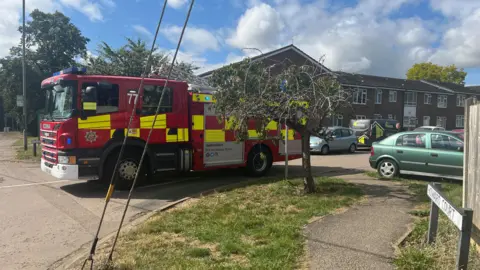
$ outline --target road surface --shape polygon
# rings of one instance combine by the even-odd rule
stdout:
[[[14,154],[11,145],[17,138],[0,133],[0,259],[3,269],[45,269],[58,260],[73,252],[93,238],[103,206],[106,187],[95,181],[70,181],[58,180],[41,172],[38,163],[12,162]],[[158,183],[153,186],[139,188],[135,193],[127,215],[126,223],[142,214],[156,209],[171,202],[187,196],[227,184],[247,180],[243,176],[231,177],[232,172],[218,173],[199,177],[195,175],[176,179],[175,183]],[[368,169],[367,152],[351,155],[312,156],[312,163],[315,174],[327,171],[341,171],[350,168],[353,173],[358,170]],[[125,204],[127,191],[115,191],[108,209],[100,237],[112,232],[117,228]],[[297,175],[301,172],[300,161],[290,161],[290,175]],[[274,165],[272,174],[283,175],[283,165]]]

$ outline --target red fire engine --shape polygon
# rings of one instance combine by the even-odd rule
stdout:
[[[149,145],[143,173],[139,174],[142,178],[157,172],[168,171],[188,172],[225,168],[246,167],[249,173],[256,176],[261,176],[269,170],[273,162],[285,160],[283,140],[258,140],[254,122],[249,123],[249,139],[243,142],[236,142],[233,130],[228,121],[220,123],[215,112],[211,89],[176,81],[169,81],[166,89],[164,79],[145,78],[142,97],[137,93],[141,78],[133,77],[85,75],[86,70],[73,67],[56,73],[42,82],[42,90],[46,92],[46,114],[40,124],[40,135],[42,146],[41,170],[59,179],[79,179],[96,177],[109,180],[113,172],[124,137],[128,136],[125,151],[118,167],[117,187],[124,188],[131,186],[147,136],[154,120],[155,112],[163,90],[165,91],[160,112],[155,122]],[[288,155],[290,160],[299,158],[301,153],[301,143],[299,134],[289,129],[288,140]],[[266,127],[270,135],[285,136],[285,127],[273,121]],[[127,132],[128,124],[136,98],[139,99],[132,124]]]

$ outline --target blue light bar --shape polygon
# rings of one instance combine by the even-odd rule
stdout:
[[[85,67],[81,68],[74,67],[70,67],[70,68],[65,69],[61,71],[53,73],[53,76],[55,76],[63,74],[84,74],[86,73],[86,69]]]

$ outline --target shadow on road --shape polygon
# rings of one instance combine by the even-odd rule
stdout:
[[[182,176],[168,175],[158,175],[150,183],[137,187],[132,197],[138,199],[176,200],[230,184],[238,183],[252,179],[251,177],[247,177],[242,169],[226,169],[215,171],[190,173]],[[87,181],[61,186],[62,190],[74,196],[84,198],[104,198],[109,187],[107,185],[98,181]],[[321,176],[328,173],[329,178],[340,175],[355,174],[362,173],[364,170],[352,169],[347,169],[340,167],[319,167],[312,166],[312,172],[314,176]],[[261,180],[275,181],[284,179],[284,166],[274,165],[267,176],[258,179],[259,184],[265,182]],[[304,174],[301,165],[289,165],[289,179],[302,177]],[[128,198],[128,191],[116,191],[113,193],[112,198],[123,199]]]

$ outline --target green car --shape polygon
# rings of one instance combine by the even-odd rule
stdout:
[[[392,178],[400,174],[410,174],[463,180],[463,153],[464,143],[461,134],[445,131],[431,131],[423,130],[419,131],[402,132],[392,135],[379,142],[374,142],[371,148],[371,154],[369,158],[370,166],[378,171],[381,176],[387,178]]]

